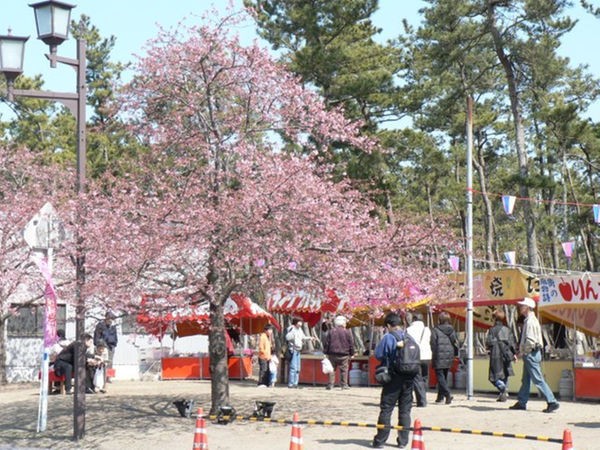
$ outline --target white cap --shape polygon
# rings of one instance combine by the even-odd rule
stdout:
[[[527,306],[531,309],[535,309],[536,308],[536,304],[534,300],[533,299],[528,297],[524,297],[524,299],[516,304],[521,305]]]

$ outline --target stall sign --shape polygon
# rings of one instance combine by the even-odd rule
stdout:
[[[573,326],[591,335],[600,336],[600,274],[585,273],[578,275],[557,275],[540,278],[540,301],[538,305],[541,315],[568,326]]]

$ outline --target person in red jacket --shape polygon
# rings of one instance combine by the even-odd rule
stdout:
[[[334,387],[336,370],[339,368],[340,374],[340,381],[341,389],[349,389],[348,380],[348,376],[349,362],[351,357],[354,353],[354,343],[352,333],[346,327],[347,321],[345,317],[341,316],[337,316],[334,320],[334,327],[325,335],[324,352],[327,356],[332,364],[334,369],[329,375],[329,380],[326,389],[330,390]]]

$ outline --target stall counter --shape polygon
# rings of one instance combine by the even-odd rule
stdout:
[[[574,395],[575,399],[600,400],[600,368],[574,367]]]
[[[377,385],[374,376],[375,368],[378,364],[377,360],[373,357],[363,356],[358,356],[351,359],[349,367],[349,384],[354,386],[361,385]],[[301,367],[299,377],[299,383],[313,385],[328,385],[329,374],[323,374],[322,369],[321,362],[324,356],[322,354],[318,355],[312,354],[301,354]],[[367,380],[350,379],[350,371],[353,367],[353,363],[361,372],[368,373]],[[335,384],[339,386],[339,370],[336,369]]]
[[[200,357],[163,357],[161,361],[162,365],[162,380],[168,380],[197,379],[211,379],[210,366],[210,360],[208,356],[202,356]],[[245,379],[252,374],[252,358],[248,356],[233,356],[228,359],[229,379]]]

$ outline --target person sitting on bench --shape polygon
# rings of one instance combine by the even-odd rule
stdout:
[[[72,342],[57,355],[54,365],[54,371],[57,376],[65,376],[65,382],[66,394],[72,394],[72,385],[73,371],[75,364],[75,348],[76,342]],[[84,338],[86,349],[90,349],[93,343],[93,339],[91,335],[85,333]]]

